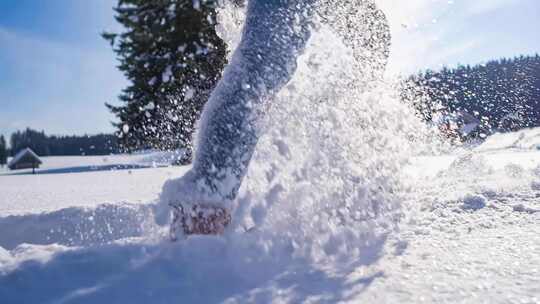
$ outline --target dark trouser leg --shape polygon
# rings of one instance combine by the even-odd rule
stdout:
[[[222,79],[212,94],[202,116],[193,168],[193,176],[212,192],[225,199],[232,200],[236,195],[247,169],[259,136],[256,123],[264,113],[264,104],[289,81],[296,69],[296,61],[299,54],[304,48],[309,37],[311,17],[313,13],[311,1],[279,0],[251,0],[248,5],[246,22],[242,39]]]

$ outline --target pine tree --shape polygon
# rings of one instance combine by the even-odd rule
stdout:
[[[6,143],[5,139],[3,135],[0,135],[0,166],[4,166],[7,162],[7,157],[8,155],[7,150]]]
[[[146,148],[155,148],[165,150],[184,148],[191,150],[191,140],[194,126],[211,91],[218,81],[226,61],[226,47],[215,31],[217,0],[119,0],[116,10],[116,20],[126,28],[122,33],[103,33],[103,37],[110,42],[120,62],[119,68],[130,82],[119,97],[122,102],[120,106],[105,104],[120,119],[115,125],[121,146],[127,150]]]

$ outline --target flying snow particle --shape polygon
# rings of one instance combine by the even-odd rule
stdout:
[[[194,97],[195,93],[195,90],[192,88],[188,88],[184,94],[184,95],[185,100],[190,100]]]
[[[142,109],[145,110],[153,110],[155,109],[155,105],[154,102],[150,102]]]
[[[173,113],[169,111],[168,113],[167,111],[167,117],[174,122],[177,122],[179,120],[178,116],[177,116]]]
[[[200,11],[200,0],[193,0],[193,8],[196,10]]]
[[[163,82],[169,82],[174,75],[173,76],[172,67],[170,66],[168,66],[165,70],[162,75],[162,78]]]

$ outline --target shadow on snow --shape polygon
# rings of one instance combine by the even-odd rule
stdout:
[[[92,172],[105,171],[126,170],[143,169],[152,168],[154,167],[149,165],[131,164],[114,164],[110,165],[82,166],[69,167],[65,168],[47,169],[40,169],[36,170],[35,175],[49,174],[56,174],[77,173]],[[25,170],[27,171],[8,173],[4,175],[31,175],[33,174],[31,170]]]

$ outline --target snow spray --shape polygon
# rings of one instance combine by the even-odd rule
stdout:
[[[403,214],[401,206],[402,196],[406,189],[401,172],[412,152],[418,148],[415,139],[424,127],[407,105],[400,101],[399,94],[391,82],[383,80],[381,71],[386,63],[388,48],[385,41],[384,15],[376,9],[371,1],[327,1],[321,3],[313,34],[304,53],[298,59],[298,68],[292,80],[268,104],[261,126],[262,133],[246,177],[235,202],[232,231],[226,238],[256,238],[270,248],[278,245],[287,247],[292,253],[315,261],[326,260],[358,259],[366,250],[382,243],[388,234],[396,229]],[[240,38],[244,14],[242,9],[226,3],[220,14],[218,31],[233,51]]]

